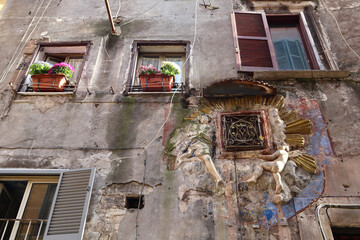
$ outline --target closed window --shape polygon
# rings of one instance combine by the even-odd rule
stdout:
[[[302,13],[289,15],[290,14],[280,15],[268,15],[258,12],[234,12],[232,16],[235,43],[236,47],[236,60],[239,71],[256,71],[279,70],[302,70],[319,69],[317,53],[314,51],[313,42],[310,34],[306,27],[305,19]]]
[[[81,239],[83,232],[94,176],[94,169],[87,169],[64,171],[53,174],[49,171],[48,173],[44,172],[40,175],[28,174],[30,172],[26,171],[8,174],[5,168],[0,172],[0,239],[8,239],[12,240],[21,239],[52,239],[58,237],[62,237],[62,239]]]

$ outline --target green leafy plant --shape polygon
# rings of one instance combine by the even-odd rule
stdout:
[[[40,61],[39,61],[32,64],[29,69],[30,69],[29,74],[31,75],[44,74],[48,74],[48,72],[52,66],[52,65],[46,62]]]
[[[176,64],[172,62],[165,61],[162,63],[161,70],[161,74],[165,74],[169,76],[175,75],[173,76],[180,74],[180,67]]]

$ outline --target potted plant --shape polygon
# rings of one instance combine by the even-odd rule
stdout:
[[[139,76],[141,85],[142,91],[146,92],[151,91],[171,91],[172,86],[174,81],[174,76],[180,73],[180,68],[177,64],[170,62],[163,62],[160,72],[152,65],[146,66],[141,66],[138,71]]]
[[[71,77],[75,69],[70,65],[64,62],[58,63],[52,66],[48,63],[44,62],[36,62],[30,66],[30,75],[32,75],[32,87],[34,91],[49,92],[58,91],[56,92],[64,91],[64,87],[68,82],[68,78],[72,78]]]

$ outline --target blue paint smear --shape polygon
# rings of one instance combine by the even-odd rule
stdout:
[[[312,109],[307,112],[310,119],[312,120],[314,128],[314,132],[311,138],[310,144],[312,144],[307,149],[309,154],[314,155],[318,155],[320,152],[321,141],[322,137],[322,133],[326,130],[324,121],[321,115],[321,113],[319,109]]]
[[[262,214],[262,216],[266,218],[266,227],[268,228],[272,225],[276,224],[277,222],[277,209],[275,204],[271,202],[267,193],[263,193],[265,194],[265,203],[266,205],[264,210]]]
[[[284,216],[288,219],[296,214],[295,207],[293,199],[289,201],[289,202],[282,206],[282,210],[284,214]]]
[[[300,193],[297,197],[300,198],[315,198],[319,197],[323,190],[324,186],[324,175],[322,171],[318,174],[313,176],[313,177],[309,183]]]
[[[267,208],[264,212],[264,216],[265,215],[267,220],[270,221],[273,215],[273,214],[272,210],[268,209]]]
[[[312,198],[294,198],[294,203],[296,212],[297,212],[303,209],[312,203],[315,200]]]
[[[322,137],[320,141],[322,147],[325,154],[328,155],[332,156],[335,154],[333,154],[331,145],[327,132],[325,131],[323,136]]]
[[[330,165],[331,163],[329,159],[330,158],[324,157],[324,159],[323,163],[327,165]]]
[[[314,200],[320,196],[324,188],[324,177],[323,172],[318,173],[320,174],[314,176],[313,178],[303,191],[296,197],[294,197],[294,203],[296,212],[301,210],[313,202]]]
[[[307,112],[307,117],[311,119],[313,123],[314,129],[315,127],[314,132],[311,138],[310,144],[311,145],[307,147],[307,152],[311,155],[315,156],[320,154],[322,149],[325,154],[326,155],[330,156],[334,156],[329,138],[328,134],[326,130],[326,125],[322,116],[321,113],[320,109],[312,109]]]

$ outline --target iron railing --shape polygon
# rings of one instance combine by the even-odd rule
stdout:
[[[29,240],[34,240],[32,239],[41,240],[43,237],[44,231],[41,230],[45,229],[45,227],[48,220],[44,219],[14,219],[0,218],[0,240],[3,240],[8,239],[10,233],[11,235],[12,230],[15,225],[15,223],[19,223],[18,226],[17,235],[16,233],[16,238],[17,240],[20,236],[20,239]],[[23,229],[27,231],[19,231]]]
[[[180,83],[178,83],[174,82],[172,88],[171,87],[171,92],[182,92],[184,88],[184,86]],[[135,84],[131,86],[130,92],[143,92],[143,91],[140,84],[138,85]],[[151,84],[148,84],[150,88],[151,86],[152,88]]]

